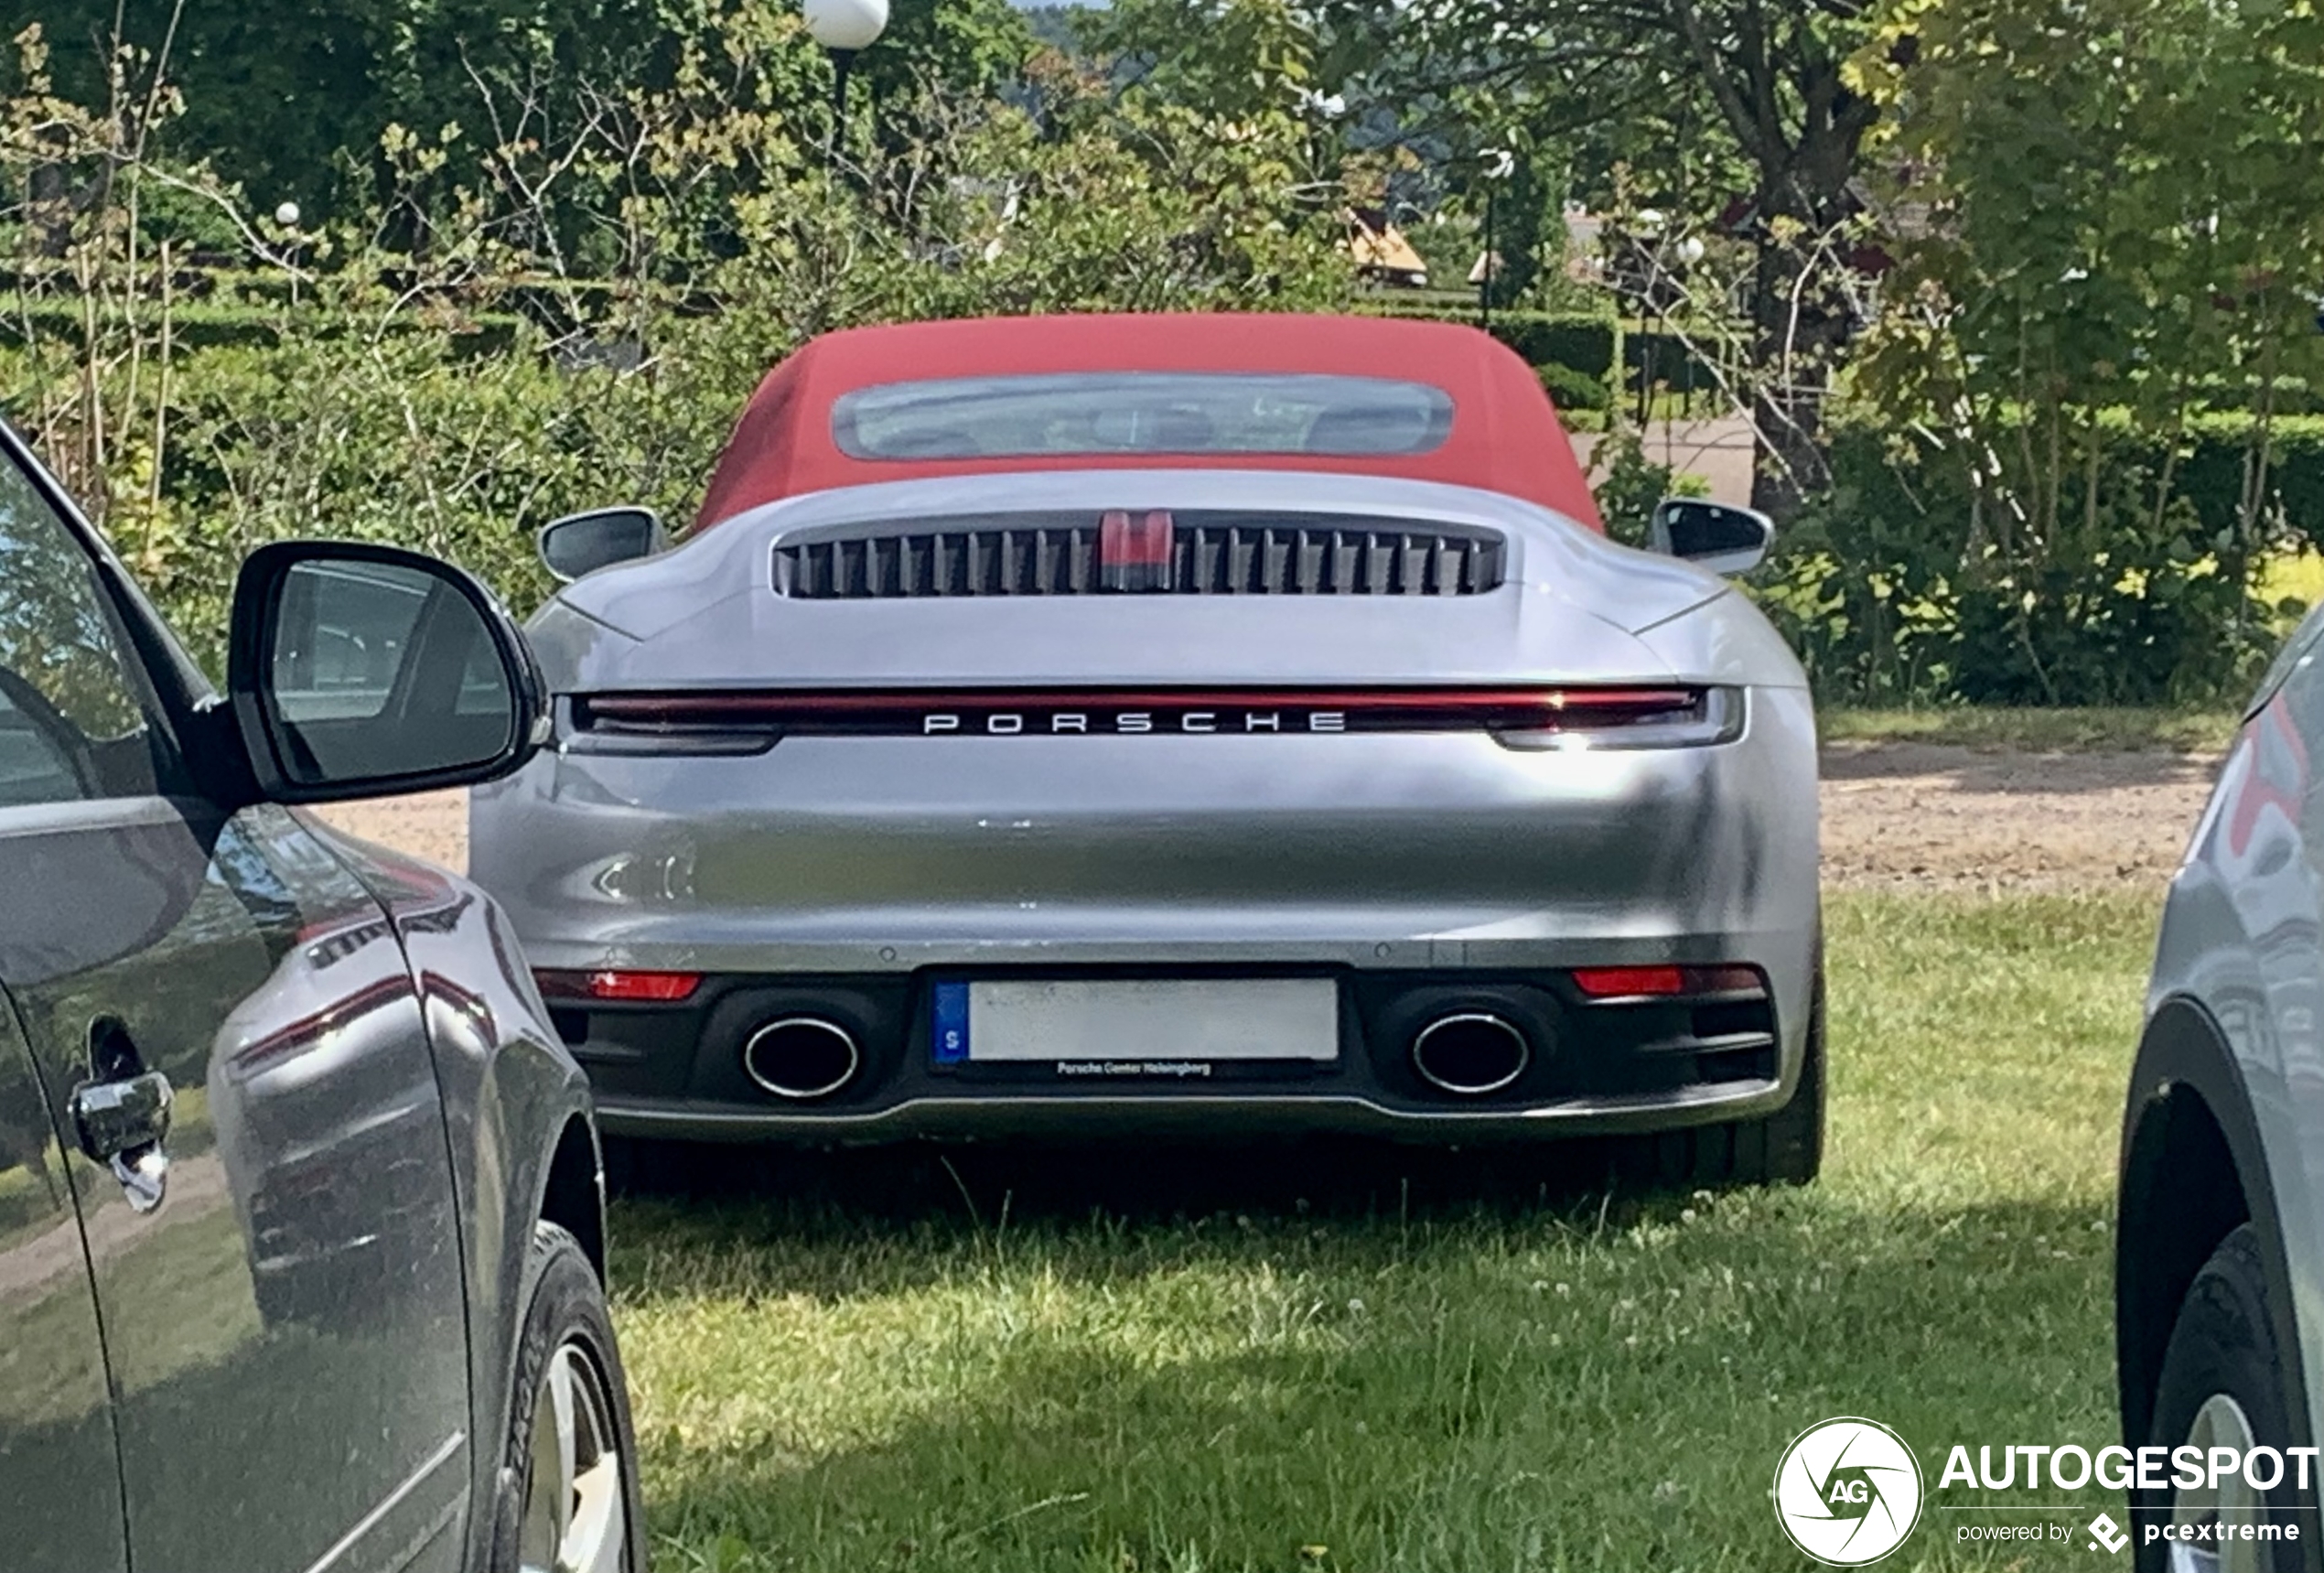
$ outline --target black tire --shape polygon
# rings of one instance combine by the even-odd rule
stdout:
[[[619,1499],[625,1516],[625,1573],[647,1573],[648,1560],[634,1434],[625,1378],[602,1287],[585,1252],[568,1230],[546,1222],[536,1224],[520,1302],[523,1309],[512,1374],[508,1431],[500,1453],[489,1573],[517,1573],[524,1546],[528,1503],[534,1493],[534,1417],[553,1356],[563,1348],[576,1355],[573,1379],[591,1381],[608,1448],[617,1455]]]
[[[1825,991],[1820,943],[1812,980],[1810,1016],[1800,1076],[1787,1103],[1758,1118],[1694,1126],[1618,1139],[1611,1147],[1609,1175],[1617,1188],[1636,1191],[1685,1191],[1813,1182],[1820,1172],[1825,1121]]]
[[[2275,1333],[2261,1240],[2254,1226],[2246,1223],[2231,1233],[2200,1270],[2185,1298],[2164,1354],[2148,1442],[2167,1449],[2187,1442],[2199,1412],[2215,1395],[2233,1399],[2249,1425],[2254,1445],[2282,1449],[2290,1444],[2284,1370]],[[2137,1573],[2166,1573],[2170,1546],[2160,1539],[2146,1545],[2146,1525],[2172,1522],[2175,1492],[2168,1487],[2132,1492],[2133,1529]],[[2314,1518],[2299,1513],[2295,1468],[2287,1459],[2278,1488],[2263,1493],[2264,1514],[2238,1514],[2237,1519],[2297,1527],[2303,1538],[2314,1534]],[[2256,1545],[2260,1566],[2286,1573],[2305,1568],[2302,1541],[2287,1539]]]

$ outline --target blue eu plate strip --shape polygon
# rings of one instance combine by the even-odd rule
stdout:
[[[964,1063],[969,1058],[969,984],[963,981],[936,983],[933,986],[933,1030],[932,1059],[937,1064]]]

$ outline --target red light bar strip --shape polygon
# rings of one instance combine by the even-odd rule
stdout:
[[[1465,711],[1525,710],[1555,715],[1599,712],[1653,712],[1690,708],[1701,702],[1702,691],[1692,688],[1565,688],[1532,689],[1384,689],[1329,690],[1246,689],[1000,691],[994,690],[835,693],[672,693],[584,695],[578,701],[592,717],[646,723],[776,720],[788,716],[926,711],[939,709],[1043,709],[1071,707],[1189,707],[1326,706],[1348,712],[1418,708]]]

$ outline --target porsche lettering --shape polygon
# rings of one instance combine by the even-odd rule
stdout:
[[[920,718],[920,735],[1150,735],[1154,734],[1228,735],[1334,734],[1348,731],[1346,712],[1331,710],[1288,711],[1277,709],[1240,711],[1204,709],[1178,711],[996,711],[979,714],[951,711],[927,713]]]

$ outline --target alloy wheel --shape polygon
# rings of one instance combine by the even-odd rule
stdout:
[[[2239,1472],[2222,1479],[2216,1488],[2207,1483],[2174,1491],[2173,1523],[2181,1528],[2212,1523],[2236,1526],[2250,1523],[2263,1503]],[[2201,1449],[2207,1458],[2211,1448],[2228,1448],[2246,1456],[2255,1444],[2254,1429],[2245,1412],[2232,1395],[2216,1392],[2200,1406],[2190,1426],[2184,1445]],[[2168,1573],[2266,1573],[2262,1543],[2224,1539],[2205,1544],[2171,1543]]]
[[[533,1410],[519,1563],[522,1573],[624,1573],[629,1531],[623,1472],[609,1394],[597,1363],[579,1342],[570,1340],[557,1346],[543,1373]]]

